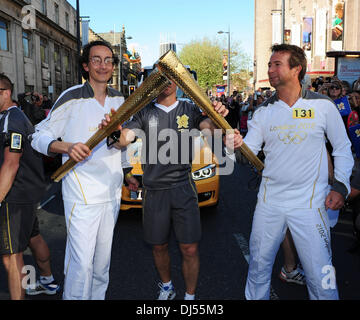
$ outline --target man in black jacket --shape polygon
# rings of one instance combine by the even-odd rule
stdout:
[[[43,103],[43,96],[40,94],[36,92],[29,92],[27,93],[19,94],[18,97],[18,101],[21,107],[21,108],[25,114],[29,119],[34,126],[40,122],[44,119],[45,119],[46,115],[44,108],[42,107]]]

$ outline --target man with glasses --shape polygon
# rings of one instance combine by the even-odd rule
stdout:
[[[101,41],[94,41],[85,46],[79,62],[83,77],[87,80],[84,84],[75,86],[63,92],[55,103],[47,118],[37,125],[32,144],[33,148],[46,155],[63,154],[63,162],[70,158],[80,163],[62,179],[62,190],[67,230],[67,240],[64,267],[65,277],[63,299],[100,300],[104,299],[108,284],[113,231],[119,213],[123,175],[122,165],[125,154],[108,148],[104,139],[92,152],[84,143],[98,130],[98,125],[105,113],[109,113],[112,108],[117,109],[124,101],[123,96],[117,91],[107,86],[118,60],[114,55],[111,47],[108,43]],[[130,186],[136,186],[138,182],[134,177],[127,176],[126,179]]]

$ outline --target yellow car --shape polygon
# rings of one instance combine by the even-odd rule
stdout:
[[[192,164],[192,176],[195,182],[198,194],[198,199],[199,207],[207,207],[217,205],[219,196],[219,169],[217,157],[212,152],[210,147],[207,142],[206,137],[201,134],[200,136],[195,138],[195,150],[199,150],[195,154]],[[139,139],[134,143],[129,145],[128,150],[128,155],[131,165],[133,166],[132,173],[138,180],[140,184],[139,188],[137,192],[131,192],[125,184],[122,189],[121,210],[128,210],[134,208],[142,208],[142,177],[143,173],[140,162],[142,141]]]

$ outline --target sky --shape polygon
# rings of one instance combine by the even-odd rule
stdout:
[[[228,34],[217,34],[218,31],[230,31],[230,43],[236,42],[240,44],[240,48],[253,59],[254,45],[254,0],[227,0],[223,1],[215,0],[138,0],[134,1],[116,0],[79,0],[80,6],[80,16],[90,16],[90,28],[97,33],[109,32],[113,29],[117,32],[121,31],[124,25],[126,36],[131,36],[132,40],[127,40],[128,50],[133,48],[140,54],[143,66],[152,65],[159,57],[160,39],[167,39],[177,43],[177,52],[179,53],[182,47],[194,40],[202,40],[205,36],[211,40],[219,39],[224,45],[224,49],[227,50]],[[67,0],[75,9],[77,0]]]

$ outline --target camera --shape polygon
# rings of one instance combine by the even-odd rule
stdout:
[[[40,100],[39,96],[35,95],[32,93],[31,96],[31,100],[34,102],[39,102]]]

